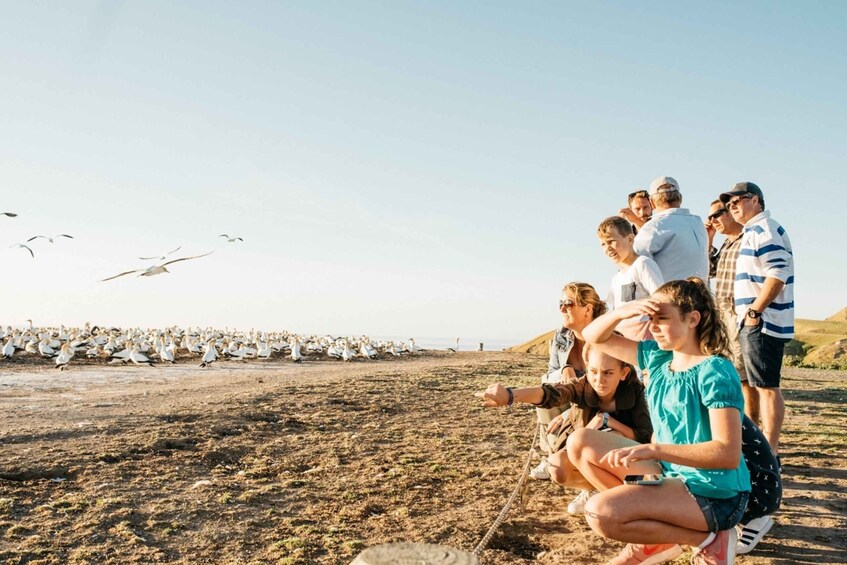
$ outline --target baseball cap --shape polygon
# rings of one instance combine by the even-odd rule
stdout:
[[[679,186],[677,182],[674,178],[667,176],[661,176],[652,181],[649,188],[649,193],[651,196],[656,194],[675,191],[679,191]]]
[[[719,198],[723,204],[732,199],[733,197],[749,193],[758,197],[761,202],[763,199],[763,194],[760,188],[755,183],[749,182],[742,182],[735,184],[732,190],[721,194]]]

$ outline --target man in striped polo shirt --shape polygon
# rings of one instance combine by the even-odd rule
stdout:
[[[741,246],[737,260],[734,287],[735,310],[740,324],[739,339],[749,384],[758,396],[762,430],[775,453],[779,453],[779,438],[784,416],[784,402],[780,387],[780,374],[785,344],[794,336],[794,301],[793,297],[794,265],[791,243],[783,227],[770,217],[770,212],[766,211],[763,193],[757,185],[751,182],[742,182],[735,185],[731,191],[721,194],[720,198],[736,221],[744,225]]]

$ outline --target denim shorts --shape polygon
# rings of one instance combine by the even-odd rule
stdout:
[[[766,388],[779,388],[784,349],[785,344],[788,340],[767,335],[762,332],[762,322],[755,326],[742,326],[738,334],[744,366],[747,374],[747,378],[750,386]]]
[[[686,489],[698,504],[706,519],[709,532],[717,532],[729,529],[739,523],[746,509],[749,498],[749,492],[741,492],[732,497],[724,499],[706,497],[694,494],[690,491],[686,484]]]

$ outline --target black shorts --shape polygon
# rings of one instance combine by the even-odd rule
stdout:
[[[741,348],[742,357],[749,385],[753,387],[772,388],[779,388],[784,349],[785,345],[789,340],[775,337],[762,333],[763,321],[755,326],[741,326],[738,336]]]

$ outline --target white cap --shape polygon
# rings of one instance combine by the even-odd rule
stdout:
[[[651,196],[660,193],[679,191],[679,186],[677,182],[674,178],[667,176],[661,176],[652,181],[649,188],[649,193]]]

